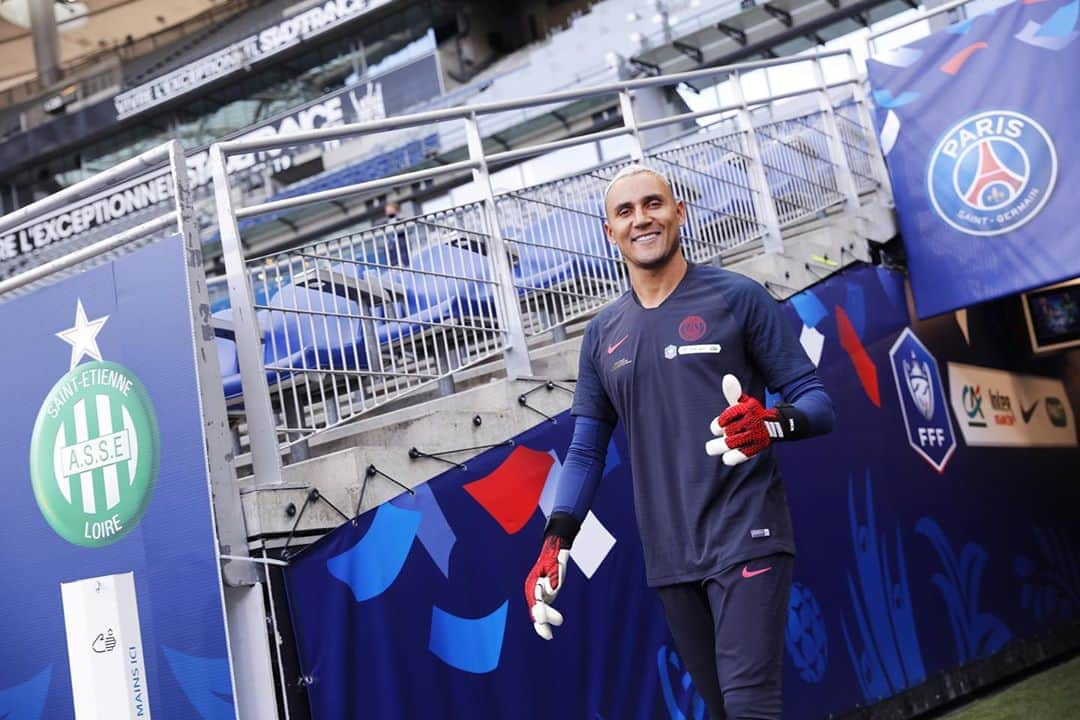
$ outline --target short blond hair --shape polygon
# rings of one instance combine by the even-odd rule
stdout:
[[[674,189],[669,179],[661,172],[649,166],[639,163],[633,163],[622,168],[608,183],[605,188],[603,196],[604,205],[606,208],[606,203],[611,190],[616,183],[625,178],[640,174],[650,174],[662,181],[674,197]]]

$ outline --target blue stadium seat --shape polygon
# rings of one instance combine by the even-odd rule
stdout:
[[[466,318],[493,318],[495,314],[494,292],[488,258],[480,253],[450,245],[435,245],[414,253],[407,268],[384,271],[381,275],[383,286],[400,290],[399,302],[393,304],[386,314],[396,319],[377,326],[381,343],[391,342],[421,331],[430,324]]]
[[[529,288],[548,288],[583,278],[607,278],[613,276],[613,263],[618,255],[604,234],[602,221],[591,213],[585,214],[563,209],[557,209],[538,219],[523,229],[505,228],[508,238],[520,241],[511,244],[518,256],[514,270],[515,284]]]
[[[350,369],[367,367],[359,304],[349,298],[315,289],[296,285],[286,285],[270,299],[264,354],[266,364],[297,370],[310,369]]]

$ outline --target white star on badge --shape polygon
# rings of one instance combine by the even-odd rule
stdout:
[[[74,368],[85,354],[98,361],[103,360],[96,338],[109,316],[107,315],[92,321],[88,321],[80,298],[77,302],[75,325],[71,328],[57,333],[55,335],[72,346],[70,368]]]

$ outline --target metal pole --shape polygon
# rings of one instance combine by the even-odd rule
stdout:
[[[213,346],[214,333],[205,278],[201,243],[195,217],[184,150],[178,140],[171,140],[169,161],[174,188],[174,200],[177,216],[177,228],[184,240],[185,253],[194,335],[196,368],[199,380],[209,476],[213,493],[213,503],[219,552],[247,555],[247,535],[241,502],[232,461],[232,441],[223,394],[220,389],[222,381]],[[229,585],[250,585],[259,581],[251,564],[230,562],[223,564],[223,578]]]
[[[277,437],[263,357],[263,342],[254,309],[253,295],[243,254],[239,231],[233,209],[224,156],[218,143],[210,147],[209,159],[213,181],[221,242],[232,310],[235,335],[256,487],[279,485],[283,480]]]
[[[888,207],[893,207],[894,203],[891,182],[879,139],[870,112],[870,101],[862,81],[854,83],[852,91],[861,128],[867,140],[867,147],[870,154],[870,161],[873,177],[883,195],[883,199]],[[853,77],[858,77],[858,69],[853,56],[849,54],[848,58],[850,71]]]
[[[98,256],[155,233],[172,225],[174,220],[171,212],[131,228],[116,235],[72,252],[0,282],[0,296],[67,269]]]
[[[633,110],[632,97],[629,89],[624,89],[619,92],[619,101],[624,125],[629,133],[632,140],[631,147],[631,157],[634,162],[641,162],[644,158],[644,145],[639,131],[637,125],[636,117]]]
[[[827,141],[828,151],[835,175],[837,189],[845,198],[845,211],[853,214],[857,212],[860,205],[858,190],[853,178],[844,148],[834,110],[825,80],[821,60],[815,58],[812,63],[821,113]]]
[[[776,67],[803,62],[811,58],[824,58],[845,54],[846,50],[817,52],[813,55],[784,57],[765,61],[754,61],[669,75],[664,75],[592,86],[583,88],[510,100],[443,109],[360,123],[356,123],[295,133],[276,137],[237,139],[218,143],[225,155],[243,154],[297,145],[303,145],[373,133],[429,125],[447,120],[464,119],[472,115],[484,115],[578,100],[656,86],[666,86],[738,71],[748,71],[764,67]]]
[[[72,203],[86,198],[102,190],[111,189],[118,183],[160,167],[167,159],[169,151],[167,144],[163,144],[121,163],[110,169],[73,185],[38,201],[0,217],[0,234],[55,210],[63,208]]]
[[[229,668],[235,690],[235,707],[241,720],[274,717],[274,681],[266,635],[258,572],[248,555],[247,531],[232,459],[232,443],[213,342],[214,337],[204,274],[200,239],[195,219],[184,151],[178,140],[169,142],[169,161],[174,187],[177,227],[184,240],[186,269],[200,400],[205,440],[206,461],[212,493],[216,550],[222,563],[221,576],[226,588],[252,588],[247,604],[226,603],[225,608],[229,638]]]
[[[752,201],[757,215],[763,226],[763,244],[767,253],[782,253],[784,248],[777,211],[769,186],[756,133],[743,90],[739,73],[735,71],[729,77],[735,97],[740,106],[736,113],[736,125],[740,132],[744,152],[747,158],[746,167],[748,179],[752,192]]]
[[[867,38],[868,54],[872,54],[875,49],[874,43],[878,38],[922,21],[928,20],[937,15],[947,12],[971,2],[971,0],[952,0],[952,1],[926,11],[916,17],[896,25],[873,32]]]
[[[487,163],[475,113],[464,119],[469,158],[477,165],[473,171],[474,181],[480,185],[489,237],[488,255],[493,276],[496,282],[497,308],[501,327],[506,337],[505,359],[508,377],[513,378],[532,375],[531,364],[521,314],[521,308],[515,287],[507,248],[502,235]]]

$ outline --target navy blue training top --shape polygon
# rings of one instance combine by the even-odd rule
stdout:
[[[726,373],[736,374],[745,392],[764,402],[765,388],[777,389],[815,369],[774,301],[760,285],[744,276],[711,266],[691,265],[680,283],[658,308],[645,309],[631,290],[600,312],[587,326],[581,351],[572,415],[596,418],[611,424],[623,420],[629,442],[637,519],[643,542],[648,584],[654,586],[702,579],[738,562],[777,552],[795,552],[787,500],[771,448],[732,468],[704,452],[711,422],[727,405],[720,382]]]

